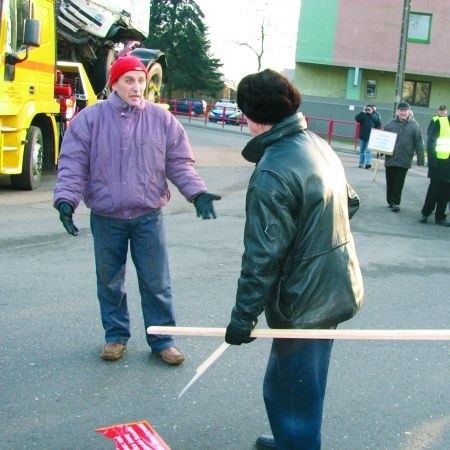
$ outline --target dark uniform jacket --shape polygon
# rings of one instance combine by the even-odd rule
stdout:
[[[244,235],[244,251],[235,307],[232,313],[232,323],[241,328],[251,329],[256,324],[258,315],[264,310],[268,324],[271,328],[329,328],[352,317],[361,306],[363,295],[363,284],[349,223],[348,198],[348,185],[341,162],[329,145],[306,128],[306,122],[302,114],[288,117],[268,131],[254,138],[247,144],[242,153],[247,160],[257,164],[250,179],[246,199],[246,221]]]
[[[369,140],[372,128],[381,129],[381,123],[379,114],[375,112],[370,113],[364,112],[366,111],[362,111],[355,116],[355,122],[361,123],[360,124],[359,138],[365,140]]]

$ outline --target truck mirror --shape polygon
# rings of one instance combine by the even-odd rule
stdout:
[[[33,19],[25,19],[24,40],[23,44],[25,47],[25,57],[20,58],[17,53],[6,54],[5,59],[6,64],[13,65],[24,61],[28,58],[29,52],[29,47],[40,47],[40,39],[41,21]]]
[[[30,19],[26,19],[25,23],[24,34],[24,45],[29,46],[35,47],[39,47],[41,42],[40,38],[41,24],[41,20]]]

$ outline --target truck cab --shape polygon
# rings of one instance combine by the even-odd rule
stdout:
[[[44,164],[56,164],[57,152],[57,130],[56,117],[60,109],[58,101],[54,98],[56,42],[54,38],[53,2],[48,0],[33,2],[34,18],[31,14],[31,5],[30,1],[12,0],[1,0],[0,62],[0,174],[9,175],[13,186],[20,189],[34,189],[39,183]]]
[[[38,187],[43,170],[56,167],[61,139],[72,117],[81,109],[107,95],[107,84],[110,66],[119,55],[117,50],[120,45],[126,54],[134,54],[146,64],[149,74],[146,98],[157,100],[162,80],[162,70],[165,64],[165,55],[158,50],[133,47],[134,39],[146,38],[148,31],[150,2],[129,0],[0,0],[0,175],[8,175],[14,188],[28,190]]]

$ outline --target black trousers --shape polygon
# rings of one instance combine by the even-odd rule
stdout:
[[[386,182],[386,199],[388,204],[391,205],[395,204],[400,205],[401,201],[402,192],[408,168],[399,167],[395,166],[385,166]]]
[[[433,211],[436,206],[435,215],[435,220],[438,221],[447,218],[445,213],[447,205],[450,199],[450,183],[445,183],[431,178],[422,210],[422,215],[428,217]]]

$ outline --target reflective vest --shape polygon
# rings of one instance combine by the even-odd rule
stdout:
[[[437,159],[448,159],[450,155],[450,125],[448,116],[443,117],[439,117],[440,129],[439,137],[437,138],[435,151]]]

